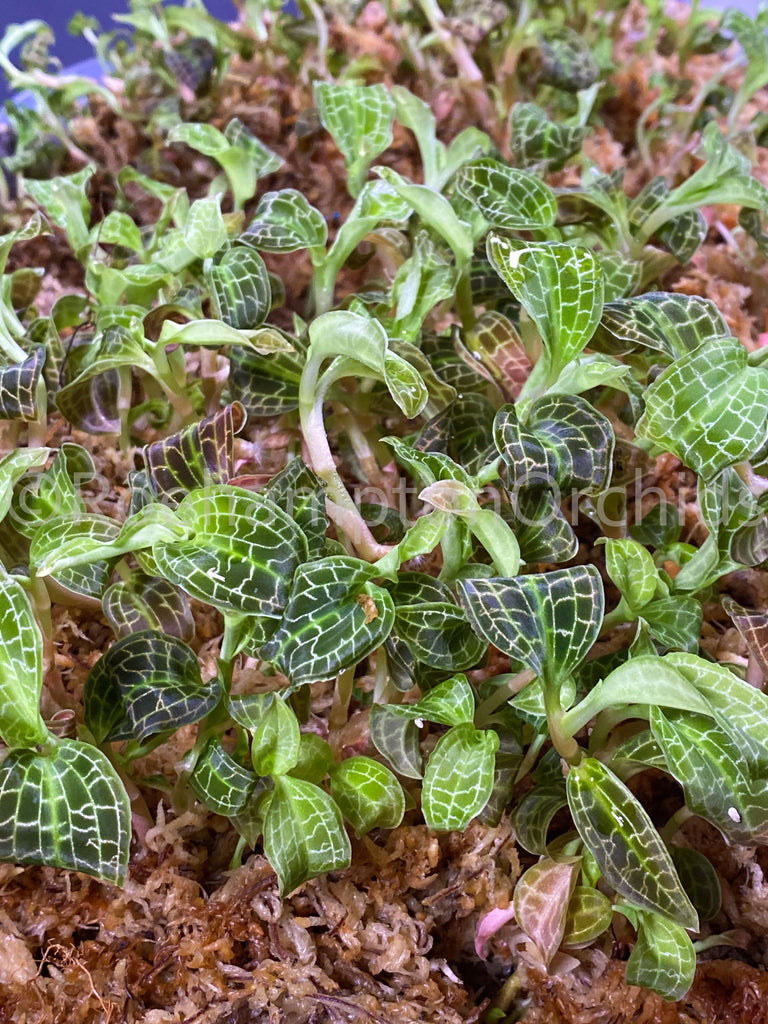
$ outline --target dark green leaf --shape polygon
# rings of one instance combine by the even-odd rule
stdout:
[[[128,580],[120,580],[112,585],[103,593],[103,611],[119,639],[141,630],[155,630],[171,635],[188,642],[195,636],[195,626],[188,600],[180,589],[165,579],[150,576],[138,569],[133,571]]]
[[[293,687],[309,682],[332,679],[341,671],[356,664],[384,642],[392,628],[394,620],[394,606],[388,593],[370,582],[375,570],[365,562],[345,556],[330,556],[299,567],[294,578],[294,585],[278,630],[260,650],[260,656],[265,660],[274,662],[289,678]]]
[[[223,485],[191,492],[183,499],[177,511],[179,519],[195,532],[191,539],[170,544],[160,543],[153,547],[152,553],[161,573],[192,596],[210,604],[222,611],[277,619],[286,605],[294,572],[307,555],[307,541],[302,531],[285,512],[267,498],[233,486]]]
[[[142,742],[157,734],[198,721],[211,711],[219,701],[220,685],[217,681],[203,683],[197,656],[183,641],[152,630],[144,630],[119,640],[106,652],[89,673],[84,692],[85,720],[90,730],[99,742],[133,738]]]
[[[249,248],[240,246],[226,250],[206,268],[206,277],[211,296],[213,316],[238,330],[253,330],[261,325],[269,313],[272,299],[268,272],[263,260],[256,252]]]
[[[567,677],[585,657],[596,639],[602,622],[604,598],[599,572],[592,566],[578,566],[549,572],[516,577],[466,580],[460,582],[460,599],[479,634],[513,659],[513,663],[525,665],[554,683]]]
[[[220,740],[212,736],[196,761],[194,770],[189,779],[189,784],[196,796],[214,813],[229,817],[242,813],[254,794],[257,784],[257,779],[254,773],[241,766],[223,749]]]
[[[227,483],[233,474],[234,464],[234,437],[243,427],[245,415],[242,407],[236,401],[198,423],[186,427],[181,431],[145,447],[142,451],[151,484],[157,498],[172,508],[176,507],[189,492],[198,488]]]
[[[39,754],[32,750],[12,750],[0,767],[0,859],[22,864],[40,864],[84,872],[113,885],[123,885],[127,873],[131,828],[130,803],[124,787],[112,765],[101,751],[77,740],[59,740],[50,754]]]

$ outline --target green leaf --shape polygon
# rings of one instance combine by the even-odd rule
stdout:
[[[583,661],[596,639],[602,622],[604,598],[599,572],[594,566],[576,566],[564,569],[512,578],[460,580],[460,600],[476,630],[491,643],[512,658],[514,664],[525,665],[554,684],[565,678]]]
[[[144,246],[139,225],[127,214],[118,210],[111,210],[103,220],[92,229],[92,239],[101,244],[109,244],[121,246],[140,254],[144,252]]]
[[[395,706],[374,705],[371,711],[370,724],[371,739],[377,749],[389,762],[398,774],[410,778],[421,779],[422,775],[419,742],[419,731],[414,719],[407,717],[402,717],[395,712]]]
[[[184,241],[189,250],[199,259],[205,259],[213,256],[227,243],[228,235],[225,223],[221,211],[221,197],[217,195],[196,200],[191,204],[184,227]]]
[[[524,796],[514,811],[512,819],[514,825],[516,840],[528,852],[542,855],[546,852],[547,842],[547,832],[556,813],[567,805],[567,799],[564,780],[538,785]]]
[[[47,742],[48,732],[40,713],[39,705],[43,682],[43,640],[28,597],[20,581],[9,574],[0,565],[0,691],[0,735],[9,748],[30,747]]]
[[[17,449],[0,459],[0,522],[4,519],[11,508],[13,500],[13,491],[15,484],[31,470],[41,468],[47,460],[51,452],[50,448],[41,447],[37,448]]]
[[[417,370],[394,352],[389,351],[386,331],[378,321],[356,313],[343,310],[335,310],[324,314],[312,321],[309,329],[310,347],[307,356],[307,366],[316,366],[326,358],[340,356],[349,361],[349,374],[338,371],[339,375],[359,374],[361,366],[373,372],[373,376],[385,382],[394,400],[408,419],[418,416],[430,396]]]
[[[589,946],[610,927],[613,915],[613,906],[610,900],[601,892],[593,888],[585,886],[575,886],[567,911],[562,946],[567,949],[581,949]]]
[[[143,630],[118,640],[102,657],[91,670],[87,678],[84,693],[85,719],[89,729],[99,743],[132,738],[142,743],[153,736],[200,720],[214,708],[220,698],[220,683],[216,680],[203,684],[197,657],[192,649],[181,640],[152,630]]]
[[[650,441],[655,447],[673,453],[705,480],[710,480],[725,468],[746,459],[762,445],[768,431],[768,377],[763,370],[747,365],[747,351],[736,338],[717,338],[676,361],[658,377],[645,393],[646,409],[636,428],[638,436]]]
[[[462,267],[467,266],[472,257],[474,247],[472,235],[465,224],[457,215],[448,200],[439,193],[433,191],[425,186],[411,183],[392,169],[387,167],[376,167],[376,172],[418,215],[425,224],[430,226],[446,241],[453,251],[458,265]]]
[[[251,758],[255,772],[260,776],[285,774],[293,769],[299,761],[300,737],[299,724],[295,714],[286,701],[276,694],[271,693],[264,695],[259,721],[252,733]]]
[[[305,781],[287,776],[280,776],[275,779],[275,785],[264,820],[264,852],[278,875],[280,896],[288,895],[309,879],[326,872],[343,870],[349,866],[351,859],[351,845],[343,826],[341,814],[333,799],[317,786]]]
[[[24,536],[32,539],[41,526],[62,515],[85,513],[85,505],[79,492],[82,485],[91,481],[95,474],[94,464],[89,454],[80,445],[64,442],[57,452],[50,467],[43,473],[32,473],[18,480],[17,492],[11,504],[10,518],[15,529]]]
[[[592,718],[608,707],[620,707],[633,704],[644,705],[650,704],[706,714],[710,712],[709,703],[690,682],[665,659],[652,656],[634,657],[620,665],[594,687],[581,703],[565,713],[562,724],[571,734],[575,734]]]
[[[657,570],[650,553],[636,541],[629,539],[608,538],[605,545],[606,567],[609,576],[616,586],[632,617],[636,617],[645,606],[651,602],[656,594],[657,588],[661,585]]]
[[[211,125],[199,123],[183,123],[176,126],[169,132],[166,140],[168,144],[181,142],[216,160],[224,169],[233,192],[236,206],[240,207],[254,195],[258,178],[274,172],[283,164],[282,159],[265,146],[247,130],[239,119],[233,118],[223,133]]]
[[[553,491],[532,488],[513,495],[514,503],[508,508],[502,506],[502,511],[518,539],[522,560],[527,563],[542,562],[557,563],[572,560],[578,549],[578,540]]]
[[[306,464],[301,458],[295,457],[290,460],[284,469],[272,477],[261,493],[285,511],[301,529],[306,538],[310,557],[320,556],[325,548],[328,522],[325,506],[325,490],[323,482]]]
[[[150,483],[157,499],[171,508],[176,508],[187,494],[198,488],[227,483],[234,471],[234,439],[243,427],[245,416],[243,408],[235,401],[196,424],[189,425],[179,432],[148,445],[141,451],[149,474]]]
[[[214,813],[229,817],[235,816],[243,811],[251,800],[257,787],[257,779],[254,773],[241,766],[224,750],[219,739],[211,736],[197,760],[193,771],[189,779],[189,785],[197,797]]]
[[[0,860],[23,864],[40,864],[84,872],[109,884],[123,885],[127,874],[131,828],[130,802],[120,779],[104,753],[79,741],[64,739],[47,755],[30,750],[12,750],[0,767]]]
[[[550,188],[534,175],[522,170],[510,167],[498,160],[487,157],[464,165],[457,174],[456,185],[459,192],[474,205],[491,227],[503,230],[525,230],[551,227],[555,222],[557,211],[556,199]]]
[[[665,656],[664,661],[670,665],[695,687],[716,714],[720,728],[725,730],[739,749],[744,766],[754,778],[768,774],[768,696],[738,677],[725,666],[690,654],[674,652]]]
[[[565,366],[580,353],[589,342],[601,318],[603,306],[603,277],[597,258],[590,250],[564,243],[526,243],[491,233],[487,239],[488,258],[507,286],[534,322],[542,338],[548,376],[554,381]]]
[[[396,587],[391,592],[396,608],[395,631],[417,660],[434,668],[455,673],[470,668],[482,658],[486,645],[473,631],[463,611],[456,603],[448,587],[422,573],[400,573]]]
[[[392,139],[392,125],[395,109],[394,102],[384,85],[361,86],[353,84],[335,85],[319,81],[314,87],[314,102],[323,125],[330,133],[344,158],[348,175],[348,187],[351,195],[356,198],[360,193],[369,166],[372,160],[390,146]]]
[[[25,178],[25,189],[39,207],[43,208],[53,222],[65,231],[76,256],[81,259],[90,247],[90,236],[88,225],[90,206],[87,194],[87,184],[95,172],[94,164],[90,164],[71,175],[56,177],[48,180]]]
[[[515,886],[514,895],[515,919],[520,928],[534,942],[547,966],[560,946],[565,932],[567,912],[574,886],[580,871],[580,860],[573,858],[558,862],[549,857],[545,857],[525,871]]]
[[[572,124],[550,120],[542,108],[532,103],[515,102],[511,109],[509,119],[509,146],[514,165],[525,168],[538,166],[547,170],[557,170],[572,156],[579,151],[587,133],[587,128],[581,124]]]
[[[150,576],[136,568],[128,580],[120,580],[108,587],[103,596],[103,611],[118,639],[143,630],[154,630],[171,635],[188,642],[194,638],[195,625],[188,599],[178,587],[163,578]]]
[[[639,801],[611,771],[594,758],[586,758],[571,768],[566,782],[568,801],[575,824],[585,845],[595,858],[606,880],[622,898],[692,929],[698,929],[697,915],[682,887],[669,852]]]
[[[719,877],[711,861],[700,850],[683,846],[671,846],[670,851],[677,871],[681,881],[698,914],[701,921],[709,921],[715,918],[721,909],[722,895]]]
[[[370,582],[375,570],[365,562],[346,556],[331,556],[300,566],[296,571],[292,591],[278,630],[260,650],[260,657],[275,664],[290,680],[293,688],[305,683],[331,679],[344,669],[355,665],[384,642],[394,624],[394,606],[388,592]]]
[[[600,72],[598,66],[587,42],[578,32],[568,26],[548,25],[540,30],[538,44],[540,63],[538,74],[540,80],[549,85],[571,92],[578,92],[587,88],[597,81]]]
[[[38,387],[46,358],[45,348],[37,345],[32,352],[23,362],[0,369],[0,419],[31,421],[36,419],[39,413],[38,404]]]
[[[696,965],[696,955],[690,938],[683,927],[663,916],[637,909],[638,938],[626,965],[626,979],[628,984],[648,988],[670,1001],[681,1000],[693,983]]]
[[[610,481],[614,443],[614,435],[610,422],[584,399],[576,395],[551,394],[538,399],[532,405],[525,425],[520,423],[514,405],[505,405],[498,411],[494,424],[494,435],[497,447],[504,459],[516,490],[522,487],[557,487],[564,498],[569,490],[594,495],[605,489]]]
[[[362,756],[354,756],[344,760],[331,770],[331,795],[346,820],[350,822],[359,837],[375,828],[396,828],[402,820],[405,810],[405,799],[402,787],[390,770],[375,760]]]
[[[177,511],[178,518],[194,532],[190,539],[173,543],[154,544],[152,554],[161,573],[192,596],[225,612],[278,618],[286,604],[294,571],[307,556],[307,543],[304,534],[288,515],[273,502],[261,495],[227,485],[193,491],[183,499]]]
[[[304,360],[295,352],[276,352],[266,355],[261,354],[248,348],[233,346],[230,351],[230,370],[229,385],[232,398],[244,407],[250,420],[254,417],[276,417],[299,408],[299,387]]]
[[[663,750],[669,772],[683,785],[687,807],[713,824],[732,842],[747,844],[762,841],[768,834],[768,800],[765,777],[753,775],[736,741],[707,716],[666,713],[655,707],[651,709],[651,726],[654,737]]]
[[[768,190],[754,178],[749,176],[749,160],[724,138],[715,122],[710,122],[703,131],[703,143],[707,158],[705,163],[671,192],[663,203],[647,218],[639,232],[640,241],[644,241],[651,237],[662,225],[683,212],[709,205],[725,203],[765,210],[768,206]]]
[[[206,267],[206,281],[210,291],[213,316],[237,330],[254,330],[260,326],[269,314],[272,301],[271,288],[267,268],[259,254],[243,246],[237,246],[223,252]]]
[[[325,248],[328,231],[325,219],[318,209],[311,206],[303,194],[295,189],[283,189],[265,193],[258,202],[252,222],[238,240],[265,252],[287,253],[306,248],[311,251]]]
[[[300,739],[299,758],[296,765],[292,768],[289,774],[293,777],[317,784],[323,781],[328,773],[334,767],[335,761],[332,749],[327,742],[314,733],[302,733]]]
[[[478,730],[468,722],[453,727],[441,737],[431,754],[424,775],[422,790],[422,808],[427,825],[434,830],[464,829],[483,808],[491,795],[494,778],[494,757],[499,745],[498,735],[492,730]]]
[[[424,720],[448,726],[473,723],[475,707],[474,691],[463,674],[458,674],[436,685],[417,701],[409,704],[387,705],[385,710],[392,715],[409,720],[419,721]]]

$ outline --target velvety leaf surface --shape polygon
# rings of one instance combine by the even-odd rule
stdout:
[[[0,860],[24,864],[43,864],[87,873],[113,885],[123,885],[127,873],[131,826],[129,799],[117,773],[103,753],[96,748],[74,740],[59,740],[50,754],[40,754],[33,750],[12,750],[0,767]]]

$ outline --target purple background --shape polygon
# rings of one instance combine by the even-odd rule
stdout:
[[[62,63],[64,67],[94,56],[92,48],[81,36],[73,37],[68,33],[67,26],[72,16],[79,11],[98,20],[103,31],[121,27],[111,19],[111,13],[128,13],[128,0],[35,0],[28,4],[2,4],[3,11],[0,15],[0,34],[5,31],[6,25],[35,18],[48,22],[56,36],[52,52]],[[209,13],[223,20],[233,20],[236,15],[236,10],[232,0],[204,0]],[[0,70],[0,105],[10,95],[4,74]],[[129,26],[121,26],[127,30]]]

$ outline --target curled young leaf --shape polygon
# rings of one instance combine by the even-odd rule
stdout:
[[[219,739],[215,737],[211,737],[197,759],[194,769],[189,779],[189,785],[197,797],[212,811],[217,814],[232,817],[242,813],[254,794],[258,781],[254,773],[236,762],[223,748]]]
[[[360,836],[376,828],[396,828],[402,820],[405,809],[405,799],[401,785],[390,770],[378,762],[363,756],[353,756],[345,760],[331,770],[331,795],[346,819]]]

